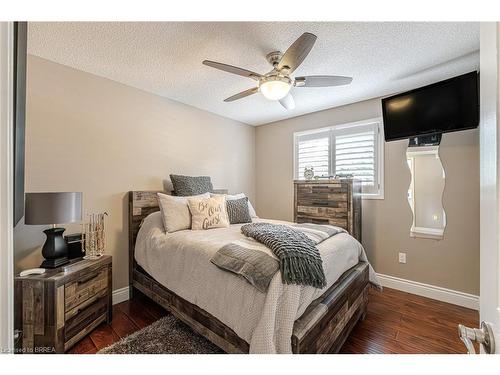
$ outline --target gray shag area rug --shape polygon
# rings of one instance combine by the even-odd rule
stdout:
[[[187,326],[171,315],[167,315],[154,323],[138,331],[99,351],[98,354],[220,354],[224,352],[219,348],[203,337],[194,332]]]

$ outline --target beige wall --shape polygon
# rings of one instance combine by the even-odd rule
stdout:
[[[128,281],[127,192],[131,190],[155,190],[162,189],[164,179],[171,173],[194,175],[204,174],[211,175],[215,188],[228,188],[232,193],[245,192],[254,201],[254,136],[255,128],[174,101],[163,98],[105,79],[33,56],[28,57],[26,149],[26,191],[83,191],[85,213],[108,211],[107,231],[108,241],[107,252],[113,256],[114,290],[126,286]],[[21,223],[15,230],[15,257],[17,269],[39,266],[41,260],[40,249],[45,237],[38,226],[25,226]],[[79,226],[72,225],[68,232],[79,230]]]
[[[407,192],[410,182],[410,174],[406,160],[407,141],[396,141],[385,144],[385,200],[363,200],[363,243],[376,272],[474,294],[479,294],[479,157],[478,130],[444,134],[440,150],[441,160],[447,176],[443,199],[443,204],[448,218],[443,241],[408,237],[413,215],[407,201]],[[380,98],[310,114],[257,127],[256,134],[256,176],[257,210],[262,217],[293,220],[293,132],[362,120],[381,116]],[[398,264],[398,252],[407,252],[407,264]]]

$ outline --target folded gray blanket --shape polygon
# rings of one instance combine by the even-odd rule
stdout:
[[[328,238],[345,231],[341,228],[327,225],[308,224],[280,225],[265,223],[255,223],[245,225],[241,228],[242,233],[264,245],[264,249],[259,248],[258,244],[249,239],[237,241],[224,246],[212,257],[211,262],[223,269],[240,275],[262,292],[267,291],[270,282],[276,272],[280,269],[283,283],[288,284],[310,285],[317,288],[323,288],[326,284],[321,258],[316,245]],[[265,251],[266,247],[271,250],[275,257]]]

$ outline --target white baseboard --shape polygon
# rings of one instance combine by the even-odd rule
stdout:
[[[126,301],[129,299],[129,286],[114,290],[112,293],[112,301],[113,305]]]
[[[479,296],[466,293],[428,284],[418,282],[382,274],[377,274],[382,286],[406,292],[425,297],[453,304],[476,310],[479,310]]]

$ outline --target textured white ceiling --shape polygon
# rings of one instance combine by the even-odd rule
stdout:
[[[241,23],[203,22],[187,23],[69,23],[29,23],[29,53],[166,97],[246,123],[256,125],[267,123],[337,106],[403,91],[476,69],[479,65],[479,23],[341,23],[259,22]],[[230,103],[224,103],[223,99],[256,85],[253,80],[224,72],[202,65],[202,60],[209,59],[245,68],[261,73],[269,71],[271,67],[264,58],[267,53],[276,50],[284,51],[299,36],[306,31],[316,34],[318,39],[311,53],[294,74],[298,76],[327,74],[354,76],[353,82],[350,86],[327,88],[292,88],[296,104],[295,110],[287,111],[279,103],[269,101],[258,94]]]

